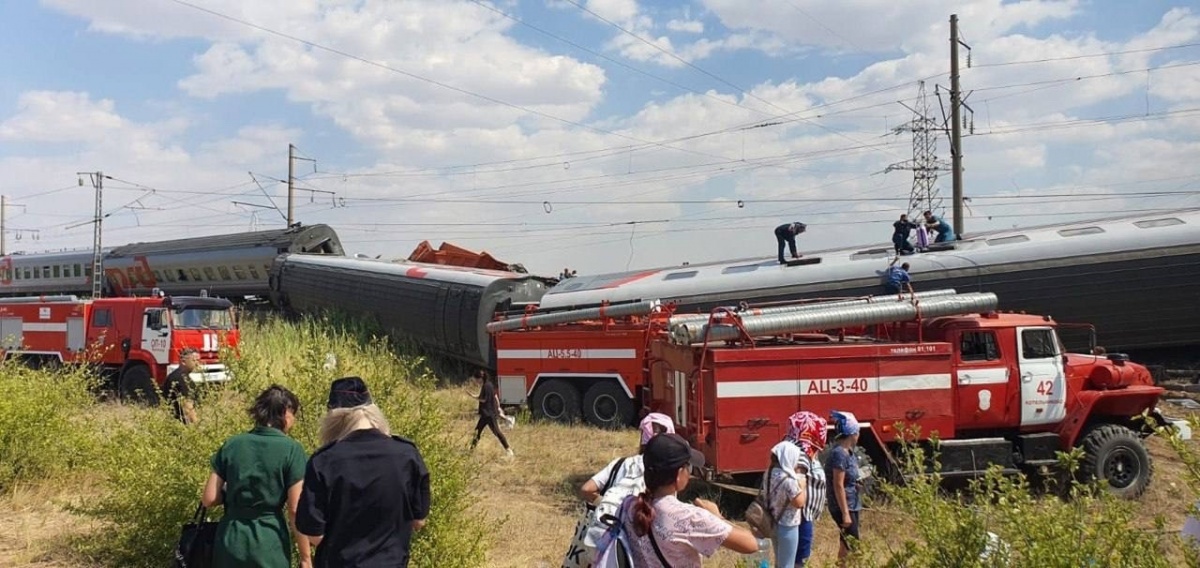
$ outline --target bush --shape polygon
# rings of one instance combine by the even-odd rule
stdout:
[[[81,511],[110,525],[103,543],[80,543],[84,552],[118,566],[162,566],[169,557],[182,525],[195,511],[203,483],[209,475],[209,459],[224,440],[253,426],[245,412],[255,395],[276,382],[294,391],[303,405],[291,434],[311,453],[316,449],[319,422],[324,413],[330,381],[338,376],[357,375],[366,379],[375,401],[391,422],[393,433],[415,440],[431,473],[433,506],[427,526],[414,539],[412,565],[480,566],[487,546],[483,521],[464,512],[471,502],[472,470],[468,469],[461,442],[446,435],[448,417],[429,393],[434,382],[420,358],[396,356],[384,338],[371,337],[366,329],[329,320],[286,322],[270,315],[263,320],[242,322],[240,358],[227,357],[236,378],[225,387],[203,391],[198,408],[199,423],[189,427],[176,422],[167,409],[128,409],[128,417],[96,425],[103,434],[104,458],[98,463],[109,485],[107,494],[86,504]],[[338,361],[337,369],[325,369],[326,355],[332,353]]]
[[[89,434],[78,426],[94,404],[88,374],[77,368],[65,368],[53,372],[33,371],[14,361],[0,362],[0,493],[9,491],[14,484],[34,480],[54,479],[85,466],[93,455]]]
[[[1077,481],[1067,475],[1064,482],[1045,477],[1046,487],[1033,487],[1025,475],[1005,475],[997,466],[971,482],[964,492],[946,492],[939,474],[925,474],[924,464],[932,463],[937,470],[936,452],[915,444],[906,444],[901,464],[907,481],[902,485],[883,482],[880,487],[891,503],[889,525],[906,529],[889,534],[887,542],[859,558],[859,566],[989,568],[1028,566],[1072,568],[1094,566],[1166,567],[1176,565],[1164,556],[1168,540],[1163,538],[1163,520],[1158,517],[1153,528],[1145,526],[1146,513],[1136,501],[1122,500],[1094,484]],[[1081,457],[1081,450],[1059,455],[1063,469],[1074,473]],[[883,558],[882,562],[867,562],[870,557]]]

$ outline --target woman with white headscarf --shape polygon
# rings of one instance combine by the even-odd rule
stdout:
[[[801,462],[804,454],[797,445],[785,440],[775,445],[771,450],[771,465],[764,478],[762,490],[766,496],[767,512],[776,520],[775,545],[775,567],[793,567],[799,543],[799,528],[803,521],[803,513],[807,500],[807,485]]]
[[[811,411],[799,411],[788,418],[788,430],[784,440],[799,447],[802,454],[798,462],[800,475],[805,479],[801,487],[806,487],[806,502],[802,509],[801,521],[798,527],[798,543],[794,560],[791,564],[795,568],[801,568],[805,565],[813,550],[815,522],[826,508],[826,475],[817,455],[826,446],[828,422]],[[777,565],[785,568],[789,565],[785,562]]]
[[[858,459],[854,450],[859,439],[860,425],[853,413],[833,411],[831,417],[835,430],[834,444],[826,462],[826,475],[829,480],[828,505],[831,516],[841,530],[838,566],[845,566],[851,547],[859,538],[859,513],[861,509],[860,489],[861,475]]]

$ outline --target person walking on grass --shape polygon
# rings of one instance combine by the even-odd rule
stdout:
[[[486,371],[480,370],[476,376],[481,379],[482,383],[480,392],[478,396],[478,414],[479,418],[475,428],[475,433],[470,447],[473,451],[478,443],[485,427],[490,429],[499,441],[508,456],[513,456],[513,452],[506,438],[498,426],[498,419],[503,416],[494,379]]]
[[[211,473],[203,490],[202,503],[206,508],[224,504],[224,513],[217,528],[212,565],[218,568],[287,568],[291,567],[292,541],[283,512],[285,506],[294,526],[306,467],[306,455],[302,446],[287,435],[301,406],[296,396],[285,388],[275,385],[261,392],[249,411],[256,425],[250,432],[236,435],[225,442],[211,460]],[[312,568],[309,541],[293,529],[301,568]]]
[[[162,386],[162,398],[171,404],[175,417],[185,424],[192,424],[196,422],[197,416],[192,397],[192,382],[189,375],[200,367],[199,352],[193,348],[185,348],[180,351],[180,365],[168,375]]]
[[[840,531],[840,546],[838,558],[838,566],[845,566],[847,557],[859,539],[859,515],[861,510],[860,485],[861,477],[858,459],[855,453],[860,431],[859,423],[853,413],[833,411],[832,420],[835,426],[835,436],[834,445],[827,459],[826,476],[829,481],[828,504],[830,514]]]
[[[676,434],[659,434],[647,443],[643,457],[646,490],[637,495],[627,497],[622,504],[618,518],[631,546],[629,552],[635,566],[642,568],[699,568],[703,557],[710,557],[723,547],[742,554],[751,554],[765,547],[768,541],[756,539],[749,530],[732,525],[721,516],[715,502],[697,498],[694,505],[681,502],[677,496],[689,484],[691,467],[702,467],[705,463],[703,455],[690,447],[684,439]]]
[[[296,528],[316,545],[315,568],[387,567],[407,568],[409,561],[412,534],[424,527],[430,511],[431,501],[429,472],[415,444],[411,441],[391,434],[387,420],[373,402],[365,382],[360,377],[345,377],[332,382],[327,406],[329,411],[321,423],[319,435],[322,447],[313,454],[306,467],[296,522]]]
[[[807,411],[800,411],[789,417],[787,434],[785,440],[797,446],[801,452],[797,465],[798,477],[804,479],[800,484],[805,490],[804,504],[800,510],[800,522],[797,527],[797,547],[792,566],[799,568],[805,565],[813,550],[815,522],[826,507],[826,478],[825,473],[817,457],[820,451],[825,447],[827,434],[827,421],[814,413]],[[786,556],[777,562],[777,566],[784,567],[788,566]]]

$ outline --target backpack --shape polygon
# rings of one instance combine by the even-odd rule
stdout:
[[[601,522],[606,525],[606,534],[602,535],[598,542],[599,546],[596,558],[592,566],[594,568],[634,568],[634,562],[629,551],[631,547],[624,532],[622,524],[619,519],[610,515],[606,515]]]
[[[753,501],[744,512],[744,517],[754,534],[760,538],[771,538],[775,536],[777,520],[769,505],[771,494],[771,470],[766,473],[767,486],[765,491],[760,491]]]
[[[630,466],[626,468],[625,474],[620,480],[615,479],[622,466],[633,458],[621,458],[614,465],[611,471],[600,501],[596,506],[589,519],[587,530],[584,541],[586,547],[595,548],[602,535],[612,527],[603,520],[607,517],[616,518],[620,508],[626,497],[645,491],[644,470],[638,466],[635,471],[632,466],[638,462],[628,462]]]

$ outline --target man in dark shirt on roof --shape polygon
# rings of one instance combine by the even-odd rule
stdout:
[[[332,383],[328,406],[330,412],[322,426],[322,431],[334,431],[339,422],[351,430],[315,452],[308,463],[296,518],[296,529],[317,546],[314,562],[315,568],[404,568],[408,566],[412,532],[422,529],[429,514],[431,502],[429,473],[413,441],[387,434],[387,422],[372,401],[366,385],[360,377],[345,377]]]
[[[892,238],[896,255],[907,254],[912,254],[914,251],[914,247],[908,240],[912,230],[916,229],[917,225],[909,221],[906,214],[902,214],[897,222],[893,222],[894,232]]]
[[[806,231],[806,226],[802,223],[796,222],[781,225],[775,228],[774,233],[776,237],[778,246],[778,260],[780,264],[785,264],[784,253],[784,249],[785,243],[789,246],[792,259],[797,259],[801,256],[797,252],[795,236]]]

